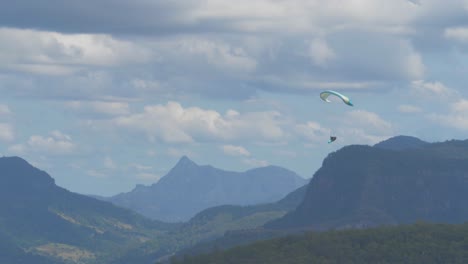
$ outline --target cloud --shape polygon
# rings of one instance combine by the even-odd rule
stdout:
[[[356,143],[361,144],[374,144],[394,135],[395,128],[390,122],[386,121],[377,114],[376,113],[363,110],[353,110],[345,114],[342,119],[344,124],[338,128],[336,133],[343,136],[338,140],[344,140],[345,144],[352,144]]]
[[[9,105],[1,104],[0,105],[0,117],[4,116],[8,116],[11,115],[12,112],[11,111],[9,107],[7,106]]]
[[[428,115],[428,118],[437,124],[443,125],[449,127],[455,128],[464,131],[468,131],[468,99],[460,99],[450,105],[450,109],[449,113],[445,114],[435,114],[435,113]]]
[[[313,40],[310,44],[309,50],[309,54],[316,65],[322,66],[326,65],[327,61],[334,59],[336,56],[333,50],[328,46],[326,42],[322,39],[317,38]]]
[[[439,1],[429,0],[416,5],[408,1],[340,1],[298,0],[284,1],[264,0],[232,2],[225,0],[152,1],[140,0],[130,2],[103,0],[97,2],[63,3],[47,0],[41,2],[41,6],[55,6],[51,10],[21,0],[3,6],[0,12],[0,25],[4,26],[0,35],[0,67],[9,73],[19,71],[15,77],[18,87],[26,80],[34,87],[16,88],[9,92],[48,97],[84,98],[91,101],[113,96],[145,100],[164,98],[174,100],[182,94],[245,100],[260,91],[291,93],[309,93],[324,87],[358,89],[386,89],[400,83],[424,78],[428,71],[421,43],[438,42],[460,35],[458,25],[466,21],[462,1],[452,1],[443,4]],[[96,10],[96,6],[106,6],[106,14]],[[34,88],[38,83],[45,83],[45,88]],[[22,72],[34,74],[23,77]]]
[[[39,152],[45,154],[52,154],[57,155],[70,154],[75,150],[76,146],[72,141],[70,136],[59,131],[55,130],[50,133],[50,136],[33,135],[29,138],[27,142],[23,144],[17,144],[10,147],[9,150],[16,153]]]
[[[416,80],[418,81],[413,81],[411,85],[411,89],[416,93],[421,96],[431,97],[435,97],[439,98],[444,97],[446,98],[450,96],[456,95],[456,91],[453,90],[444,85],[443,83],[439,82],[426,82],[422,80]]]
[[[304,124],[297,124],[295,127],[296,133],[303,138],[309,141],[316,142],[324,141],[329,135],[329,129],[322,127],[319,123],[310,121]]]
[[[9,146],[8,151],[14,154],[20,155],[25,153],[25,146],[21,144],[14,144],[16,145]]]
[[[280,113],[273,111],[240,113],[234,110],[229,110],[223,115],[213,110],[208,110],[197,107],[190,107],[186,108],[182,107],[180,103],[174,102],[169,102],[165,105],[158,105],[146,106],[143,112],[115,118],[109,122],[112,126],[146,134],[150,140],[159,140],[168,143],[189,143],[199,141],[221,141],[244,140],[271,141],[277,141],[285,138],[285,133],[281,126],[282,121]]]
[[[14,129],[12,125],[7,123],[0,123],[0,140],[8,142],[14,140],[15,136]],[[0,110],[1,112],[1,108]]]
[[[347,124],[353,126],[365,127],[367,129],[371,129],[379,131],[387,131],[392,129],[392,124],[384,120],[378,115],[375,113],[363,110],[354,110],[345,114],[344,121]]]
[[[92,170],[87,170],[86,173],[87,175],[98,178],[107,178],[108,176],[108,175],[102,172],[96,170],[90,169]]]
[[[90,113],[108,115],[125,115],[130,113],[129,106],[128,102],[117,102],[95,101],[68,101],[70,102],[65,102],[65,106],[70,109],[81,112],[86,113]]]
[[[252,158],[247,158],[249,159],[244,159],[243,162],[244,163],[250,166],[257,167],[264,167],[269,165],[269,162],[265,160],[261,160]]]
[[[104,66],[109,67],[126,64],[143,63],[148,61],[151,57],[149,52],[142,47],[140,47],[131,42],[115,39],[111,36],[107,35],[73,34],[68,34],[46,31],[28,30],[0,27],[0,69],[13,70],[35,74],[58,75],[70,75],[90,66],[100,67]]]
[[[197,155],[189,149],[181,148],[175,148],[171,147],[167,149],[166,154],[171,157],[175,158],[179,158],[183,156],[194,157]]]
[[[112,33],[116,34],[163,35],[174,33],[209,32],[217,32],[228,29],[232,31],[264,33],[279,30],[283,32],[288,29],[292,32],[309,32],[322,26],[335,27],[341,25],[368,25],[386,27],[409,24],[416,19],[428,16],[439,7],[438,11],[447,16],[455,12],[454,7],[458,6],[462,8],[462,4],[455,0],[453,4],[440,5],[435,1],[426,1],[418,7],[406,1],[394,1],[390,2],[382,0],[347,1],[333,0],[325,2],[318,0],[292,0],[288,1],[258,0],[254,1],[240,0],[234,3],[227,0],[210,0],[200,1],[190,0],[156,1],[135,0],[131,2],[103,0],[93,1],[82,1],[73,4],[66,2],[60,3],[50,0],[46,0],[39,3],[31,3],[25,0],[19,0],[4,5],[0,13],[0,25],[24,28],[37,28],[62,32]],[[53,6],[54,8],[42,8],[45,6]],[[96,10],[105,10],[105,14]]]
[[[247,156],[247,157],[251,155],[249,151],[243,147],[241,146],[228,145],[224,145],[223,147],[222,145],[222,149],[225,154],[232,156]]]
[[[147,173],[141,172],[143,173],[137,173],[136,176],[137,179],[148,181],[157,182],[162,176],[158,174],[151,173]]]
[[[113,160],[111,160],[113,159],[112,158],[108,157],[108,156],[104,158],[104,168],[113,170],[117,168],[117,166]]]
[[[412,105],[399,105],[397,109],[398,109],[399,112],[404,113],[421,113],[423,110],[419,107]]]
[[[453,27],[451,28],[446,28],[444,31],[444,36],[448,39],[449,39],[464,43],[468,43],[468,27]]]

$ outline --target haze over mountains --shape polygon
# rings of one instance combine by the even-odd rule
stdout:
[[[207,165],[199,166],[184,155],[179,161],[167,174],[156,183],[150,186],[144,186],[140,185],[130,192],[103,199],[120,206],[131,209],[153,219],[172,222],[181,221],[187,221],[197,213],[208,208],[221,205],[251,205],[274,202],[282,198],[292,191],[306,184],[307,180],[289,170],[275,166],[269,166],[250,170],[243,172],[226,171]]]
[[[329,154],[321,167],[307,185],[277,199],[275,203],[246,206],[221,205],[201,211],[184,224],[171,224],[150,220],[130,210],[117,207],[108,202],[98,200],[68,191],[55,185],[54,180],[46,173],[33,167],[21,158],[15,157],[0,158],[0,250],[5,249],[9,254],[0,254],[0,263],[116,263],[152,264],[157,260],[169,256],[182,249],[192,253],[209,249],[226,247],[306,229],[319,230],[351,228],[363,228],[385,224],[411,223],[420,220],[449,223],[462,223],[468,220],[468,141],[453,140],[439,143],[427,143],[411,137],[395,137],[373,146],[351,145]],[[282,182],[291,182],[297,175],[287,170],[272,166],[242,172],[228,172],[208,166],[199,166],[185,157],[160,181],[165,184],[155,188],[159,183],[139,189],[146,190],[179,186],[178,197],[202,201],[189,206],[204,204],[213,196],[207,195],[221,193],[230,199],[235,191],[250,198],[254,188],[258,188],[263,198],[270,193],[261,189],[278,190],[275,186],[261,185],[269,179],[287,179]],[[228,179],[234,175],[253,186],[245,187]],[[166,192],[170,206],[184,203]],[[187,249],[195,244],[199,248]],[[223,180],[231,185],[222,185]]]

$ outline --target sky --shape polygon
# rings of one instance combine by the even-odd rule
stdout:
[[[396,135],[408,135],[432,142],[468,138],[468,0],[236,0],[84,0],[80,1],[48,0],[36,1],[16,0],[3,3],[0,13],[0,153],[5,156],[19,156],[51,175],[59,185],[75,192],[108,196],[129,191],[137,184],[151,185],[167,173],[184,154],[199,164],[207,164],[227,170],[242,171],[261,166],[276,165],[291,169],[306,178],[311,178],[328,154],[350,144],[373,144]],[[354,108],[335,100],[329,104],[320,99],[319,93],[326,89],[336,90],[351,98]],[[326,144],[330,135],[339,137],[333,144]]]

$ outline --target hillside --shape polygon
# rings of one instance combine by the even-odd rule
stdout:
[[[468,220],[468,191],[468,141],[452,141],[428,144],[415,148],[396,150],[386,148],[354,145],[345,147],[338,151],[330,154],[323,162],[322,166],[316,173],[310,183],[304,200],[298,208],[284,217],[265,225],[270,228],[283,229],[308,229],[323,230],[333,228],[366,227],[387,224],[411,223],[418,220],[423,220],[447,223],[461,223]]]
[[[200,211],[212,207],[222,205],[251,205],[274,202],[280,199],[297,188],[304,185],[307,181],[295,173],[281,167],[271,166],[240,172],[225,171],[208,165],[200,166],[184,156],[179,161],[172,170],[156,183],[150,186],[138,186],[129,193],[124,193],[105,199],[117,205],[133,210],[151,218],[170,222],[187,221]]]
[[[374,147],[387,149],[394,150],[402,150],[418,148],[426,146],[426,145],[430,143],[420,140],[419,138],[408,136],[396,136],[375,144]]]
[[[136,245],[164,234],[175,226],[147,219],[126,209],[119,208],[109,203],[101,201],[85,196],[70,192],[55,185],[54,180],[46,173],[33,167],[23,159],[16,157],[2,157],[0,161],[0,246],[9,248],[9,254],[15,254],[11,258],[18,256],[22,259],[37,258],[32,263],[41,263],[41,259],[38,255],[49,258],[47,264],[55,261],[71,263],[101,263],[114,257],[119,250]],[[22,263],[15,261],[9,263]]]
[[[462,264],[468,262],[468,239],[468,224],[459,225],[439,224],[418,223],[406,226],[383,227],[361,230],[353,230],[331,231],[320,233],[311,232],[304,235],[292,236],[254,243],[249,245],[230,249],[226,251],[217,251],[211,254],[196,256],[186,256],[177,261],[174,257],[171,264],[222,264],[226,263],[263,264],[288,263],[292,264],[313,263],[321,264],[330,263],[368,264],[380,263],[384,264],[411,263],[421,263],[430,264],[443,263]]]
[[[125,253],[123,257],[113,262],[118,264],[131,263],[151,263],[158,259],[162,259],[173,254],[194,254],[200,252],[205,252],[219,245],[223,247],[243,244],[260,239],[270,238],[280,235],[284,235],[284,232],[269,232],[265,233],[255,229],[267,222],[280,217],[297,207],[305,194],[306,186],[304,185],[289,194],[279,201],[274,203],[251,206],[233,206],[231,205],[219,206],[207,209],[199,213],[189,221],[176,230],[168,233],[165,240],[161,239],[150,241],[139,247]]]

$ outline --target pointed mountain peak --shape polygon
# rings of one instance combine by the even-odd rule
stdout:
[[[173,169],[184,169],[198,167],[198,165],[186,156],[182,156]]]
[[[175,166],[176,167],[182,167],[195,166],[199,166],[196,163],[191,160],[186,156],[184,154],[184,157],[183,155]]]

